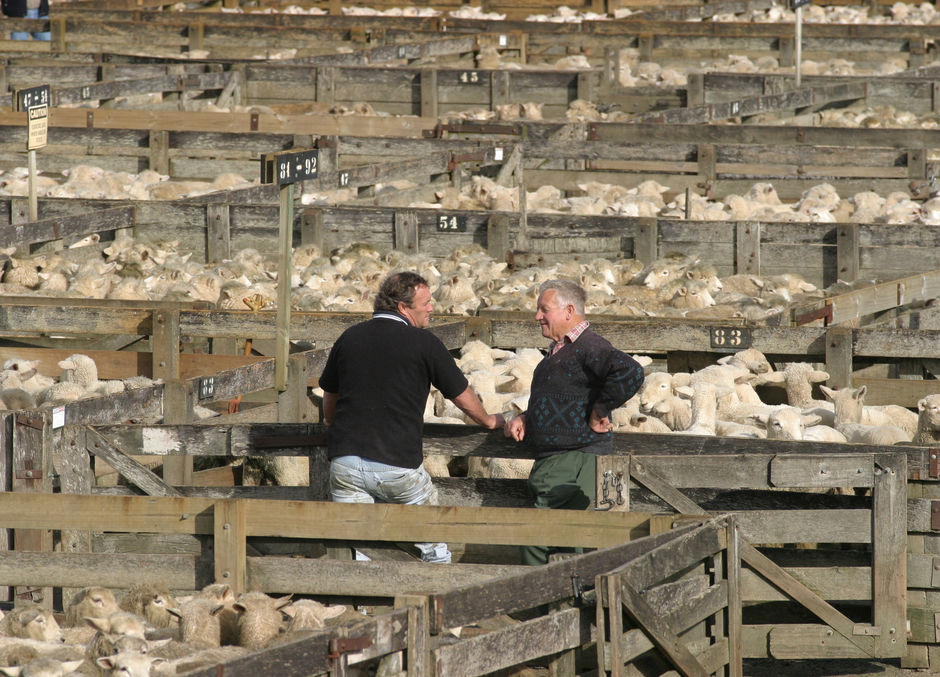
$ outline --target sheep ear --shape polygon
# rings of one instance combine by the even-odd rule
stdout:
[[[237,602],[233,605],[233,609],[239,613],[244,613],[248,609],[242,604]]]
[[[292,593],[276,600],[275,607],[276,609],[280,609],[290,603],[292,597]]]
[[[31,609],[19,615],[19,621],[24,625],[28,624],[34,620],[40,615],[41,611],[38,609]]]
[[[768,414],[764,413],[756,413],[750,414],[747,418],[749,420],[762,425],[766,425],[768,418]]]
[[[96,618],[90,617],[84,617],[83,619],[88,626],[92,627],[101,632],[107,634],[110,630],[110,623],[109,619]]]
[[[674,389],[675,393],[685,399],[692,399],[694,394],[694,390],[689,386],[676,386]]]
[[[756,384],[779,384],[785,382],[785,374],[778,371],[771,371],[760,374]]]
[[[917,409],[920,411],[924,411],[926,407],[927,402],[927,398],[923,398],[918,401],[917,405]]]
[[[820,386],[820,389],[828,400],[832,401],[835,395],[835,391],[825,386]]]
[[[810,373],[809,378],[810,382],[823,382],[828,381],[829,377],[830,377],[829,373],[824,371],[815,370]]]
[[[336,617],[340,615],[346,611],[346,605],[336,605],[334,606],[325,607],[322,611],[321,616],[323,620]]]
[[[99,658],[94,662],[101,668],[106,670],[110,670],[114,668],[114,664],[111,656],[104,656]]]
[[[863,400],[867,392],[867,385],[863,385],[855,391],[855,398],[859,400]]]
[[[717,360],[717,363],[723,365],[728,363],[734,356],[735,355],[729,355],[722,357]]]
[[[225,605],[218,605],[213,607],[210,611],[210,615],[214,616],[220,613],[225,607]],[[181,616],[177,616],[180,617],[181,619]],[[173,614],[176,615],[178,614]]]
[[[167,607],[167,612],[179,619],[182,619],[182,615],[180,611],[178,609],[168,608]],[[213,611],[209,613],[212,613],[216,610],[213,610]]]
[[[817,414],[804,414],[800,417],[805,427],[806,426],[812,426],[820,424],[822,420],[821,416]]]

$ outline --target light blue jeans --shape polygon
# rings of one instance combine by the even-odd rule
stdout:
[[[392,503],[413,505],[438,504],[437,490],[423,466],[413,469],[389,465],[352,455],[333,458],[330,468],[330,487],[332,500],[336,502],[359,503]],[[450,563],[452,558],[446,543],[416,543],[423,561],[437,563]]]
[[[50,41],[51,39],[51,33],[47,31],[35,32],[31,34],[35,40]],[[28,40],[31,33],[18,31],[13,31],[11,34],[11,40]],[[39,8],[35,9],[27,9],[26,18],[35,19],[43,18],[47,20],[48,16],[39,17]]]

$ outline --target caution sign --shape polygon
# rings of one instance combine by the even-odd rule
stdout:
[[[45,147],[47,144],[48,122],[48,105],[41,105],[28,108],[28,123],[27,150],[33,150]]]

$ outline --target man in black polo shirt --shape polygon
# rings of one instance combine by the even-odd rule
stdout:
[[[488,414],[443,343],[427,329],[433,309],[428,281],[414,272],[400,272],[391,274],[381,285],[375,301],[373,318],[347,329],[333,346],[318,384],[324,391],[324,422],[329,428],[330,483],[332,499],[337,502],[381,502],[411,504],[436,503],[436,490],[423,466],[422,438],[424,409],[432,384],[477,423],[489,429],[501,428],[505,423],[501,414]],[[449,562],[452,556],[444,543],[418,543],[424,561]]]

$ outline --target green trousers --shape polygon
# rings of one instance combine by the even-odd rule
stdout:
[[[590,508],[594,503],[596,491],[596,455],[576,450],[572,450],[535,461],[528,479],[528,486],[536,508],[551,509],[584,510]],[[582,549],[560,548],[551,548],[544,546],[522,546],[522,563],[528,565],[547,564],[549,552],[580,552]]]

